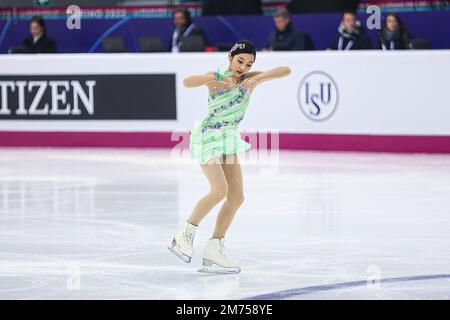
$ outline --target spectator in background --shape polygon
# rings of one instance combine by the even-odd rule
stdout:
[[[44,19],[39,16],[33,16],[30,22],[30,36],[25,39],[20,47],[15,48],[10,51],[16,53],[56,53],[57,51],[56,45],[55,41],[47,36],[46,28]]]
[[[404,26],[402,22],[398,16],[394,13],[388,13],[385,19],[380,33],[379,38],[377,45],[377,49],[390,50],[400,50],[409,49],[409,44],[412,38],[408,31]]]
[[[372,47],[371,42],[369,37],[366,33],[360,22],[356,20],[356,16],[354,12],[347,11],[342,14],[341,22],[338,28],[338,33],[332,43],[331,49],[336,50],[356,50],[371,49]]]
[[[190,13],[187,9],[176,9],[173,14],[173,18],[175,26],[174,33],[173,31],[170,47],[170,51],[175,53],[182,51],[183,41],[185,39],[194,36],[201,36],[203,39],[205,45],[207,45],[208,41],[201,28],[195,25],[192,20]]]
[[[274,22],[276,27],[274,31],[270,34],[264,51],[270,50],[271,51],[282,51],[305,50],[313,50],[314,48],[311,38],[306,34],[302,32],[295,29],[292,24],[289,13],[286,9],[282,8],[277,11],[274,16]]]
[[[255,15],[262,14],[262,5],[261,0],[203,0],[202,3],[202,16],[211,15]]]

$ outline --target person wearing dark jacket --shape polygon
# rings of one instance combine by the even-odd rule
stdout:
[[[386,17],[383,24],[379,37],[377,45],[377,49],[390,50],[400,50],[409,49],[409,45],[411,41],[412,37],[404,26],[402,22],[398,16],[394,13],[389,13]]]
[[[173,16],[175,27],[171,37],[169,47],[171,52],[175,53],[183,51],[183,41],[189,37],[198,36],[202,38],[205,46],[209,45],[209,42],[204,33],[202,29],[193,23],[190,13],[187,9],[176,9],[173,14]],[[198,48],[198,51],[203,51],[203,48]]]
[[[289,12],[284,8],[277,11],[274,16],[274,21],[276,28],[269,36],[264,51],[285,51],[308,50],[313,50],[314,48],[311,38],[306,34],[302,32],[295,29],[292,24],[289,14]]]
[[[342,15],[342,19],[340,24],[338,28],[338,33],[332,42],[331,49],[336,50],[358,50],[371,49],[372,47],[371,42],[369,37],[366,33],[360,22],[356,20],[355,12],[344,12]]]
[[[30,22],[30,31],[31,35],[27,38],[23,40],[22,45],[14,50],[13,51],[24,53],[56,53],[57,51],[56,45],[55,41],[47,36],[46,28],[45,23],[43,18],[39,16],[33,16]]]

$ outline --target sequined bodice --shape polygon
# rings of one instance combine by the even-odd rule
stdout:
[[[243,118],[249,103],[251,93],[251,89],[248,90],[242,87],[243,76],[231,87],[227,86],[232,82],[216,76],[217,81],[209,86],[208,107],[208,113],[200,123],[194,127],[190,134],[190,141],[189,145],[193,158],[197,160],[201,165],[208,163],[209,160],[224,155],[236,154],[251,149],[251,144],[242,139],[239,129],[239,123]]]
[[[202,132],[203,132],[209,129],[234,128],[238,126],[239,122],[243,119],[249,102],[250,94],[247,89],[240,86],[230,89],[214,91],[209,94],[208,101],[208,114],[206,118],[202,120]]]

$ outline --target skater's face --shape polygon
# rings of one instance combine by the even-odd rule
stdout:
[[[231,54],[229,54],[229,58],[230,62],[229,70],[233,71],[235,73],[234,76],[238,77],[244,74],[250,70],[254,62],[254,58],[255,58],[253,54],[243,53],[241,53],[231,57]]]

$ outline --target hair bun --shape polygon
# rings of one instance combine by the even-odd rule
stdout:
[[[243,39],[236,42],[229,51],[232,57],[238,54],[244,53],[253,54],[256,60],[256,48],[254,44],[251,41]]]

